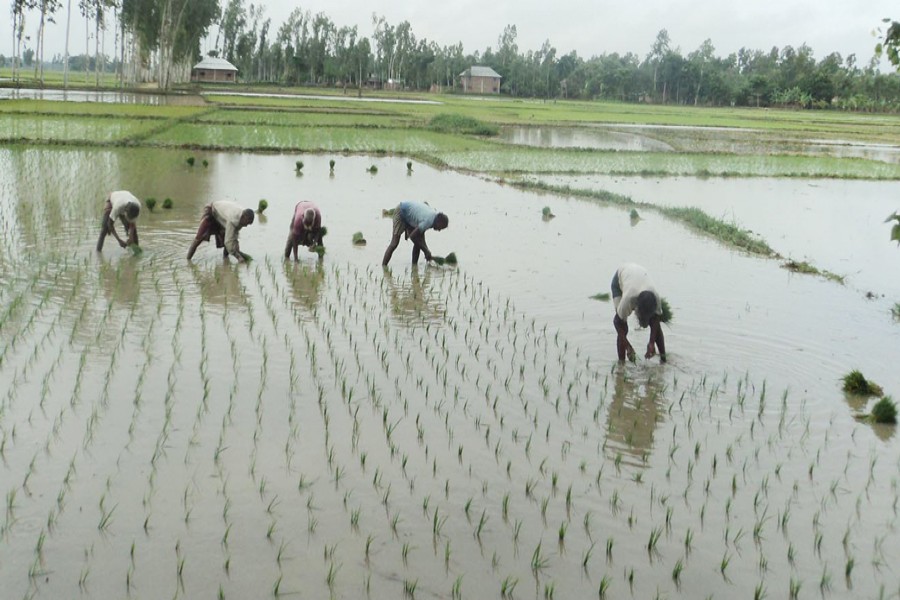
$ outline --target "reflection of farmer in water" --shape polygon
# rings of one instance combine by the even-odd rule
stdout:
[[[308,247],[310,252],[314,252],[316,246],[322,246],[322,219],[321,212],[317,205],[308,201],[302,201],[297,203],[291,220],[289,234],[285,250],[285,258],[289,258],[292,251],[294,260],[298,260],[298,246],[302,245]]]
[[[417,264],[420,252],[424,253],[426,261],[432,261],[432,255],[426,244],[424,234],[429,228],[439,232],[448,226],[449,220],[445,214],[437,211],[426,204],[418,202],[401,202],[394,211],[392,239],[384,254],[383,265],[387,266],[391,259],[393,253],[399,244],[401,234],[413,241],[412,264]]]
[[[401,323],[410,325],[423,322],[440,320],[445,309],[440,301],[440,297],[432,291],[430,270],[426,271],[425,275],[421,276],[418,270],[410,270],[410,279],[405,282],[389,276],[387,280],[389,287],[391,309],[395,318]]]
[[[296,303],[311,313],[314,312],[322,292],[325,279],[325,273],[321,262],[316,262],[314,267],[303,263],[293,263],[287,262],[285,266],[285,274]]]
[[[112,234],[123,249],[131,244],[138,245],[136,222],[141,210],[141,203],[134,195],[127,191],[113,191],[108,196],[105,203],[100,233],[96,248],[98,252],[102,251],[106,235]],[[128,233],[128,242],[123,241],[116,232],[115,225],[116,220],[122,221],[123,229]]]
[[[240,229],[254,222],[254,213],[252,209],[245,209],[234,202],[222,200],[209,204],[204,207],[201,220],[195,238],[188,252],[187,259],[191,260],[200,242],[209,241],[214,235],[217,248],[224,248],[223,253],[226,259],[230,253],[241,263],[245,260],[244,256],[240,251],[238,240],[238,233]]]
[[[650,326],[650,337],[645,358],[652,358],[658,349],[661,362],[666,362],[665,341],[661,326],[662,302],[653,285],[645,268],[633,263],[626,263],[617,270],[611,282],[611,288],[615,310],[614,324],[617,334],[617,345],[618,359],[623,362],[627,357],[633,361],[636,353],[627,338],[628,329],[627,320],[632,311],[636,314],[641,328]]]

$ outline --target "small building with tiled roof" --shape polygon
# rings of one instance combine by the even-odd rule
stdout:
[[[235,83],[238,70],[235,66],[225,59],[207,56],[199,63],[192,68],[191,77],[191,82],[216,82]]]
[[[459,74],[461,88],[464,93],[481,94],[499,94],[501,81],[502,77],[490,67],[482,66],[472,66]]]

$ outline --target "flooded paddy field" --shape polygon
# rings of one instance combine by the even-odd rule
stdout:
[[[9,597],[384,597],[511,598],[723,597],[755,589],[758,596],[888,597],[899,592],[897,514],[900,443],[893,429],[856,421],[866,402],[842,395],[839,376],[856,367],[897,397],[900,325],[849,286],[787,272],[775,261],[740,254],[650,212],[633,228],[626,210],[587,201],[528,193],[473,177],[392,158],[196,153],[197,166],[186,166],[186,152],[148,149],[78,150],[30,147],[0,149],[0,485],[6,507],[0,521],[0,575]],[[611,304],[588,299],[607,289],[614,269],[626,259],[645,264],[676,315],[666,333],[670,361],[616,365]],[[404,199],[425,199],[450,216],[450,228],[427,235],[435,254],[458,253],[459,267],[410,266],[410,244],[402,241],[387,272],[379,264],[391,228],[380,212]],[[264,197],[270,208],[241,234],[241,248],[255,259],[238,266],[204,243],[190,264],[184,259],[204,203],[222,197],[253,206]],[[139,225],[143,254],[137,257],[109,242],[100,256],[93,251],[103,197],[110,189],[129,189],[142,199],[172,197],[175,208],[142,213]],[[329,231],[323,261],[308,253],[297,263],[282,258],[291,210],[301,198],[319,202]],[[647,342],[647,331],[631,331],[636,349]],[[350,244],[357,230],[369,240],[363,248]],[[548,204],[557,218],[540,219]]]

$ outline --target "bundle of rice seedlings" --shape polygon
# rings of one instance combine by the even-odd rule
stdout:
[[[144,202],[145,204],[152,213],[157,203],[156,198],[152,197],[148,197],[150,198],[146,198]]]
[[[389,209],[382,209],[382,216],[386,218],[392,218],[396,212],[396,208],[391,208]]]
[[[842,378],[843,384],[843,390],[847,393],[864,396],[881,396],[883,392],[882,388],[873,382],[867,380],[859,370],[853,370]]]
[[[660,321],[667,324],[671,322],[673,318],[673,314],[671,308],[669,304],[665,298],[660,298],[662,314],[660,317]]]
[[[552,212],[549,206],[545,206],[542,210],[542,215],[545,220],[549,220],[550,219],[555,218],[556,215],[552,213]]]
[[[167,197],[168,198],[165,198],[162,205],[164,209],[169,209],[173,208],[173,201],[172,199]]]
[[[601,292],[589,297],[589,299],[603,301],[609,301],[611,297],[610,293],[603,293]]]
[[[352,241],[353,245],[362,246],[367,244],[367,242],[362,233],[363,232],[355,232],[352,237]]]
[[[311,249],[321,258],[324,256],[325,252],[325,247],[322,245],[316,245],[318,246],[313,246]]]
[[[890,397],[886,396],[882,398],[873,406],[870,417],[875,423],[886,424],[897,424],[897,409],[896,405]]]
[[[257,214],[261,214],[265,211],[268,206],[268,203],[266,199],[260,199],[258,205]]]
[[[133,256],[138,256],[142,255],[143,251],[141,247],[137,244],[132,244],[127,247],[131,250]]]

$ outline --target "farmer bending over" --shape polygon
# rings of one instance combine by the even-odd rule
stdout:
[[[127,191],[113,191],[108,196],[105,203],[100,233],[96,248],[98,252],[102,251],[105,239],[108,234],[112,234],[117,240],[120,246],[124,248],[131,244],[138,245],[138,238],[136,221],[140,213],[141,203],[134,195]],[[128,234],[128,241],[126,242],[121,239],[115,229],[115,222],[118,218],[121,222],[124,229]]]
[[[399,204],[395,210],[393,217],[393,232],[391,241],[385,252],[383,259],[383,266],[387,266],[395,249],[399,244],[401,234],[413,241],[412,264],[417,264],[420,252],[424,253],[426,261],[432,261],[432,255],[426,244],[424,235],[427,230],[432,228],[436,231],[441,231],[449,225],[449,219],[445,214],[437,211],[424,203],[403,201]]]
[[[315,246],[321,246],[323,237],[321,221],[321,212],[317,205],[308,201],[299,201],[296,206],[291,220],[289,234],[285,250],[285,259],[289,258],[292,251],[294,260],[298,260],[298,246],[302,245],[308,247],[311,252],[315,252]]]
[[[631,263],[626,263],[617,270],[611,282],[611,288],[615,310],[614,324],[617,334],[617,349],[619,361],[624,361],[627,357],[634,362],[635,352],[627,337],[628,329],[627,320],[632,311],[636,314],[641,328],[650,326],[650,337],[645,358],[652,358],[658,349],[661,362],[666,363],[665,342],[660,320],[662,313],[662,303],[644,267]]]
[[[186,257],[191,260],[197,248],[201,242],[208,241],[214,235],[217,248],[224,248],[223,254],[226,259],[230,253],[240,262],[244,262],[244,257],[239,248],[238,235],[240,229],[253,223],[255,217],[252,209],[245,209],[236,203],[231,201],[221,200],[210,203],[204,207],[201,220],[194,240]]]

